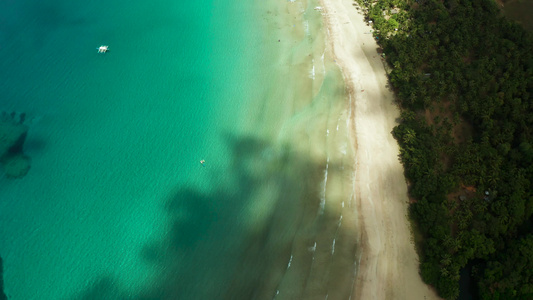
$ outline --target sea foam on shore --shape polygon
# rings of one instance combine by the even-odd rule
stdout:
[[[240,265],[229,292],[244,291],[244,297],[255,297],[259,299],[305,299],[311,297],[330,297],[334,299],[348,298],[352,291],[354,278],[357,271],[357,223],[353,175],[354,169],[354,152],[350,129],[351,108],[341,72],[332,57],[326,42],[326,32],[323,26],[321,12],[314,9],[319,3],[315,1],[297,0],[283,4],[276,3],[270,5],[264,15],[268,32],[264,37],[266,45],[277,44],[279,48],[271,53],[275,63],[263,69],[261,85],[254,93],[260,101],[252,102],[242,119],[245,123],[244,132],[264,140],[276,155],[275,168],[261,178],[248,206],[243,215],[252,230]]]

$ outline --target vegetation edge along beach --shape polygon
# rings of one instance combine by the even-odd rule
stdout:
[[[441,297],[455,300],[459,295],[460,271],[468,266],[471,271],[469,275],[475,283],[474,296],[484,299],[533,299],[533,234],[532,229],[533,195],[531,183],[533,178],[533,54],[533,36],[520,26],[502,16],[496,4],[490,0],[418,0],[414,1],[382,0],[373,1],[357,0],[374,27],[373,35],[382,47],[382,55],[390,67],[389,79],[395,90],[402,113],[400,123],[392,132],[401,147],[400,156],[409,185],[410,205],[410,218],[414,220],[420,263],[421,276],[425,282],[434,286]]]

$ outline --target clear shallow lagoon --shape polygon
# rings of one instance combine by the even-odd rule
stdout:
[[[280,275],[290,261],[318,287],[333,279],[313,279],[312,275],[331,271],[331,266],[320,268],[313,264],[322,244],[328,259],[335,260],[331,246],[342,249],[340,217],[352,198],[350,173],[351,153],[347,143],[346,102],[340,72],[324,54],[324,38],[319,14],[313,14],[314,1],[255,3],[251,1],[204,0],[194,1],[86,1],[78,4],[71,1],[5,1],[0,3],[0,110],[25,112],[30,129],[24,152],[32,158],[32,168],[25,178],[17,180],[0,179],[0,254],[4,259],[5,289],[12,299],[241,299],[273,297],[278,290],[303,294],[290,286],[301,286],[299,276]],[[348,247],[348,270],[337,275],[348,281],[353,274],[353,245]],[[336,190],[326,191],[326,184],[339,173]],[[104,43],[111,48],[106,55],[97,54],[96,48]]]

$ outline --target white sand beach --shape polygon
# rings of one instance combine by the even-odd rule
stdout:
[[[418,256],[412,239],[407,214],[408,203],[407,188],[402,166],[398,160],[399,148],[391,133],[400,112],[393,102],[394,95],[387,87],[387,79],[383,64],[377,52],[378,46],[370,33],[371,27],[366,24],[361,10],[357,10],[353,0],[320,0],[328,33],[328,42],[337,63],[342,69],[351,98],[353,110],[353,140],[356,150],[356,197],[359,219],[360,264],[354,285],[352,299],[438,299],[434,291],[422,281],[418,272],[419,268]]]

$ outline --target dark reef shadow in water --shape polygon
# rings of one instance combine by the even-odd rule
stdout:
[[[4,288],[3,271],[3,261],[1,256],[0,258],[0,300],[5,300],[7,299],[7,295],[4,292]]]
[[[31,137],[28,137],[24,144],[24,149],[26,152],[33,153],[40,152],[45,149],[46,145],[46,141],[43,139],[37,138],[33,136],[29,136]]]

